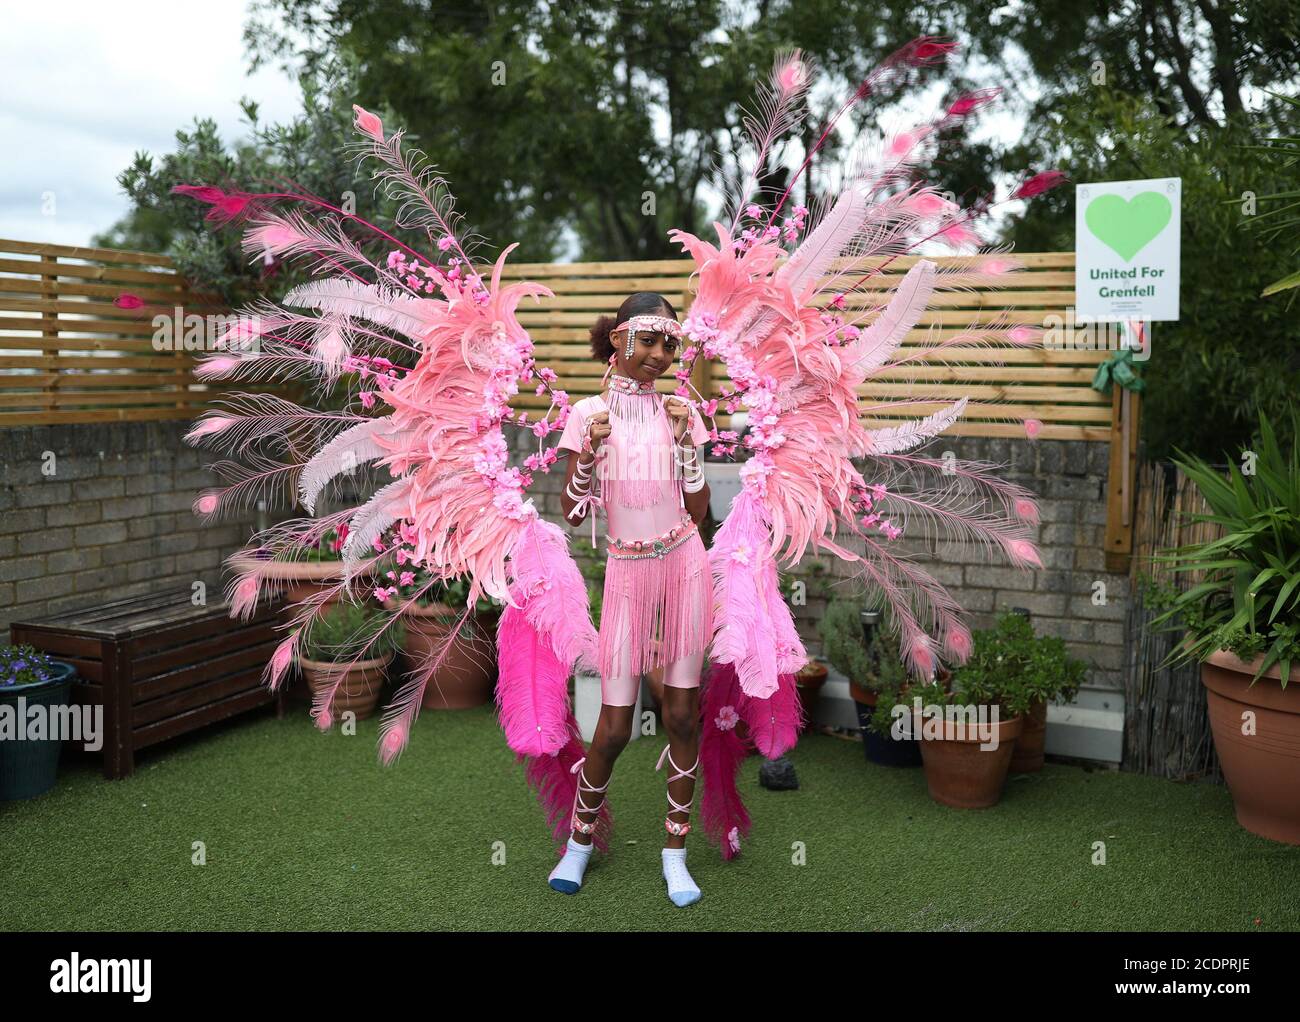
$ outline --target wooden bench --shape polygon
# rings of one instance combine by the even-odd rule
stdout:
[[[247,623],[229,618],[227,606],[193,606],[189,588],[181,588],[96,606],[35,621],[10,623],[11,642],[31,645],[76,666],[79,677],[72,690],[73,702],[103,706],[103,768],[105,777],[116,779],[131,775],[137,750],[274,702],[279,717],[284,711],[283,700],[263,685],[262,673],[280,637],[275,628],[279,604],[263,604]]]

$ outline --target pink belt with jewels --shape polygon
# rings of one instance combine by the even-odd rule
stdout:
[[[687,514],[683,514],[681,521],[671,529],[657,537],[641,540],[631,540],[609,539],[608,557],[623,560],[654,558],[660,558],[687,541],[698,530],[695,521]]]

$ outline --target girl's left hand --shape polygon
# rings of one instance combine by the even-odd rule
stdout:
[[[665,403],[665,408],[670,418],[675,441],[680,443],[690,424],[689,413],[689,407],[676,396],[669,396]]]

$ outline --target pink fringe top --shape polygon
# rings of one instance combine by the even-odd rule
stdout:
[[[607,519],[608,537],[627,541],[660,536],[679,522],[684,501],[674,468],[670,427],[665,418],[657,440],[642,449],[631,449],[621,435],[617,421],[611,418],[612,430],[602,447],[593,484],[601,487]],[[595,395],[575,401],[557,447],[577,452],[581,450],[589,418],[609,408],[602,395]],[[659,497],[644,507],[635,507],[620,498],[620,479],[632,476],[643,477],[652,483],[659,480],[662,487]],[[709,439],[709,431],[697,409],[691,407],[689,433],[692,441],[699,447]]]

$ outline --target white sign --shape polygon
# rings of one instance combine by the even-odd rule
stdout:
[[[1076,316],[1098,321],[1167,321],[1179,319],[1181,212],[1181,179],[1175,178],[1128,181],[1076,185]]]

